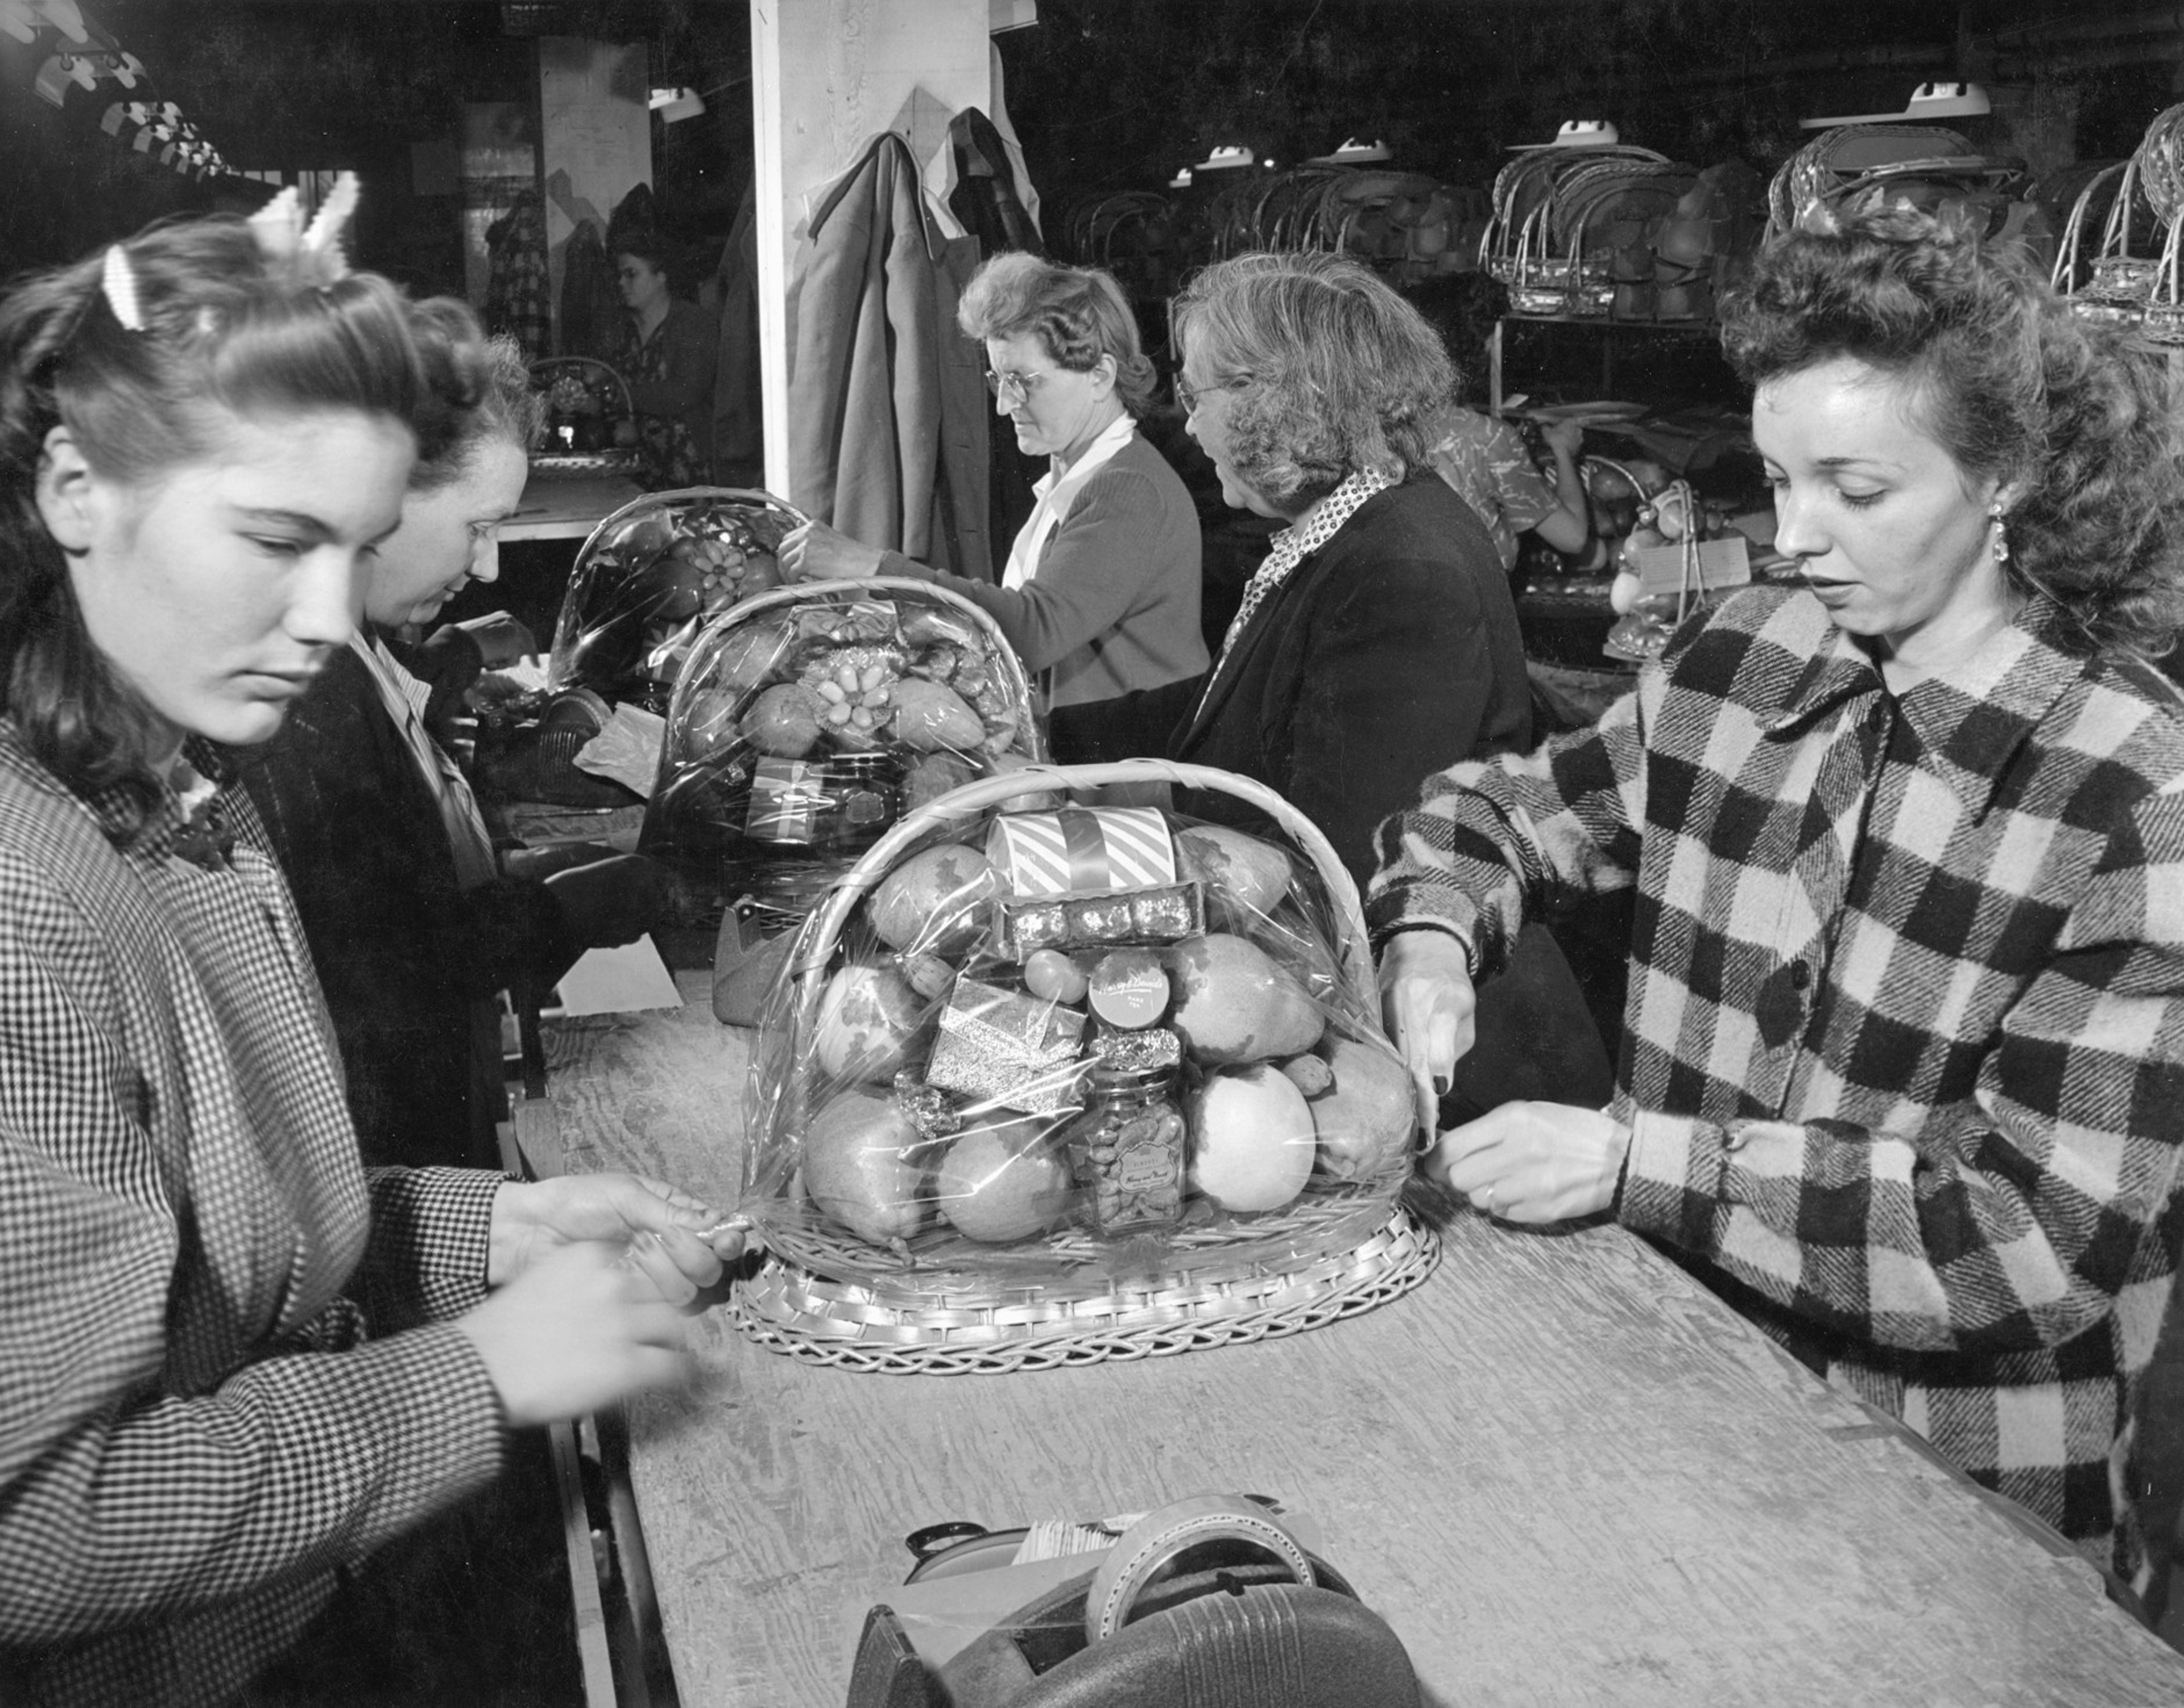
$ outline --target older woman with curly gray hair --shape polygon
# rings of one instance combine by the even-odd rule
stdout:
[[[1134,426],[1155,385],[1128,303],[1111,275],[1011,252],[988,260],[967,286],[957,316],[961,331],[985,343],[988,385],[1023,452],[1050,458],[1033,512],[1016,537],[1001,585],[944,574],[812,523],[784,539],[780,560],[790,578],[905,576],[936,581],[987,609],[1032,671],[1042,674],[1054,756],[1063,762],[1085,762],[1156,753],[1194,693],[1208,661],[1200,622],[1201,542],[1196,513],[1182,481]]]
[[[1172,756],[1252,776],[1292,799],[1322,828],[1361,883],[1372,874],[1372,832],[1382,818],[1411,803],[1421,778],[1457,760],[1525,748],[1530,739],[1529,690],[1514,606],[1490,537],[1427,464],[1424,427],[1454,385],[1443,344],[1418,312],[1367,268],[1334,255],[1253,253],[1211,265],[1190,282],[1175,310],[1184,360],[1178,394],[1188,414],[1188,431],[1211,458],[1228,505],[1288,523],[1248,586],[1200,707],[1171,747]],[[1228,809],[1210,798],[1191,806],[1216,817]]]
[[[1361,887],[1374,871],[1373,834],[1381,820],[1412,804],[1423,779],[1452,764],[1527,748],[1532,736],[1529,681],[1512,593],[1485,526],[1428,464],[1427,426],[1455,385],[1442,342],[1416,309],[1365,266],[1334,254],[1255,253],[1209,266],[1188,285],[1175,309],[1184,358],[1178,391],[1191,435],[1212,459],[1228,504],[1288,523],[1251,578],[1196,713],[1171,740],[1170,757],[1253,776],[1293,801],[1325,834]],[[1575,976],[1546,926],[1534,923],[1479,1018],[1479,1042],[1446,1085],[1458,1117],[1519,1098],[1610,1089],[1609,1062]],[[1232,795],[1190,793],[1178,804],[1197,815],[1236,822],[1246,809]]]

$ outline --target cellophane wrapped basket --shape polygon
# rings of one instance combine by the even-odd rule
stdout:
[[[909,578],[807,582],[759,594],[736,604],[707,626],[691,646],[669,706],[659,771],[641,838],[642,850],[670,863],[689,891],[725,904],[749,899],[769,927],[794,924],[908,810],[975,779],[1039,759],[1045,754],[1025,670],[998,627],[979,607],[937,584]]]
[[[781,586],[777,553],[784,536],[807,519],[794,508],[763,491],[709,487],[664,491],[632,500],[603,520],[587,539],[570,574],[548,667],[551,688],[588,688],[611,703],[631,703],[664,714],[682,667],[705,626],[739,601]]]
[[[777,1349],[875,1371],[991,1371],[1155,1354],[1294,1332],[1368,1308],[1422,1281],[1438,1249],[1399,1205],[1422,1113],[1415,1083],[1380,1030],[1372,968],[1355,887],[1318,831],[1284,800],[1251,781],[1205,768],[1139,759],[1107,765],[1034,768],[969,785],[922,804],[866,851],[805,923],[766,1013],[748,1099],[743,1203],[770,1256],[736,1296],[744,1331]],[[1268,821],[1262,835],[1198,822],[1155,805],[1117,806],[1113,786],[1164,782],[1240,796]]]

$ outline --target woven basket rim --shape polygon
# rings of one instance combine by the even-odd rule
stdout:
[[[1361,1314],[1415,1288],[1430,1276],[1441,1255],[1439,1235],[1399,1205],[1375,1233],[1353,1248],[1289,1269],[1252,1277],[1200,1277],[1194,1285],[1151,1292],[1123,1290],[1042,1315],[967,1299],[950,1310],[896,1309],[861,1286],[835,1282],[771,1255],[755,1277],[736,1284],[729,1305],[738,1331],[768,1350],[838,1368],[878,1374],[995,1374],[1134,1360],[1281,1337]]]

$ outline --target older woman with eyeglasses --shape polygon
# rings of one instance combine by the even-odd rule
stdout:
[[[1020,449],[1050,459],[1031,515],[1017,536],[1000,585],[944,573],[812,523],[785,538],[779,559],[788,578],[905,576],[937,581],[987,610],[1045,688],[1052,752],[1058,761],[1080,763],[1157,753],[1194,696],[1209,660],[1201,631],[1201,542],[1195,511],[1180,478],[1135,430],[1134,419],[1151,397],[1155,376],[1128,303],[1112,275],[1011,252],[988,260],[967,286],[957,316],[961,330],[985,344],[996,413],[1012,422]]]

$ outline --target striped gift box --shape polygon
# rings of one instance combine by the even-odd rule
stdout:
[[[1155,808],[1068,808],[1050,814],[1009,814],[996,818],[989,837],[988,857],[1014,898],[1045,898],[1173,885],[1178,880],[1175,853],[1164,813]]]

